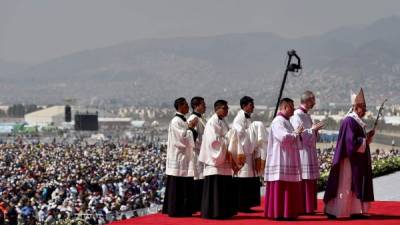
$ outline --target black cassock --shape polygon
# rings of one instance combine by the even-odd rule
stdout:
[[[234,178],[234,180],[237,186],[238,194],[237,192],[238,198],[238,210],[240,211],[247,212],[252,207],[260,206],[261,202],[260,201],[260,189],[261,185],[260,178],[258,177],[247,177],[243,178]]]
[[[237,186],[233,180],[232,176],[216,175],[209,176],[205,176],[203,190],[203,194],[201,210],[201,217],[209,219],[224,219],[229,218],[237,214],[238,203],[237,198]]]
[[[182,217],[191,216],[194,211],[194,197],[193,193],[194,189],[194,182],[193,177],[182,177],[172,176],[168,175],[167,177],[165,194],[164,199],[162,213],[167,214],[171,217]]]

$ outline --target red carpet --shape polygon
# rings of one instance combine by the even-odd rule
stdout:
[[[250,214],[242,213],[228,220],[207,220],[203,219],[197,214],[190,218],[169,218],[168,216],[161,214],[150,215],[137,218],[114,222],[110,225],[135,225],[139,224],[154,225],[173,225],[211,224],[242,225],[277,224],[281,225],[290,224],[308,225],[309,224],[321,225],[332,224],[350,224],[354,225],[365,224],[375,225],[392,224],[400,225],[400,202],[373,202],[370,212],[371,216],[369,219],[359,220],[329,220],[322,214],[323,206],[322,200],[318,205],[318,210],[317,215],[309,216],[300,216],[297,221],[277,221],[265,219],[263,216],[263,212],[261,207],[255,208],[258,212]]]

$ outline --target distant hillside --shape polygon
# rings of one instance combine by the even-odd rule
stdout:
[[[269,33],[230,34],[210,37],[189,38],[152,39],[129,42],[104,48],[84,51],[69,55],[27,68],[22,71],[7,71],[0,63],[1,85],[0,91],[1,101],[30,101],[40,103],[51,103],[58,102],[67,97],[75,97],[86,103],[96,99],[103,104],[113,103],[132,104],[170,104],[174,97],[183,96],[190,97],[196,95],[206,96],[209,101],[219,98],[224,98],[236,104],[242,95],[250,95],[255,97],[258,104],[275,104],[285,65],[286,51],[294,48],[302,58],[304,69],[301,77],[289,77],[285,94],[296,98],[304,89],[310,89],[318,93],[321,102],[348,103],[350,89],[357,90],[361,87],[365,88],[367,100],[372,104],[378,103],[385,97],[389,97],[392,103],[400,103],[400,42],[399,17],[388,17],[364,27],[344,28],[332,31],[320,36],[307,37],[295,39],[288,39]]]

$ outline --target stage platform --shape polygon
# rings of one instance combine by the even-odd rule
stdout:
[[[318,204],[318,210],[316,215],[299,217],[297,221],[279,221],[269,220],[263,217],[263,211],[262,207],[253,208],[258,211],[250,214],[246,213],[241,213],[231,219],[225,220],[210,220],[202,219],[199,214],[197,214],[189,218],[171,218],[160,213],[136,218],[113,222],[112,225],[136,225],[140,224],[147,225],[193,225],[202,224],[209,225],[213,224],[230,225],[245,225],[276,224],[283,225],[287,224],[310,225],[344,224],[359,225],[383,225],[387,224],[400,225],[400,202],[378,201],[373,203],[370,211],[371,215],[370,219],[344,220],[330,220],[322,214],[323,208],[323,204],[321,199]]]

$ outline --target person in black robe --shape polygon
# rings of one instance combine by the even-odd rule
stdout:
[[[228,114],[228,105],[226,101],[222,100],[217,100],[214,104],[215,113],[208,121],[205,127],[199,158],[200,161],[204,163],[204,181],[202,202],[201,209],[201,217],[209,219],[227,219],[237,214],[237,191],[232,177],[233,173],[232,167],[233,163],[232,159],[232,155],[228,148],[231,149],[227,134],[230,129],[224,119]]]
[[[171,217],[187,217],[192,215],[194,211],[194,201],[193,197],[194,183],[194,175],[193,152],[194,140],[192,130],[197,124],[197,120],[193,120],[188,123],[184,115],[188,113],[189,109],[188,104],[184,98],[179,98],[175,100],[174,106],[177,111],[175,116],[171,121],[168,132],[167,156],[166,165],[166,172],[167,178],[162,213],[167,214]]]

